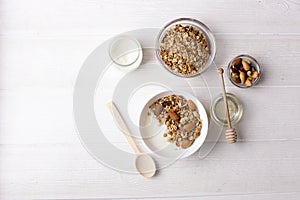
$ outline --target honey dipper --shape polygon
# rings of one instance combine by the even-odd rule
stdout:
[[[224,72],[223,68],[218,68],[217,71],[221,80],[222,86],[223,95],[223,99],[225,107],[226,113],[226,118],[228,126],[228,127],[225,134],[226,134],[226,137],[227,143],[235,143],[237,139],[237,134],[235,128],[233,128],[231,124],[230,115],[227,102],[227,97],[225,87],[223,75]]]

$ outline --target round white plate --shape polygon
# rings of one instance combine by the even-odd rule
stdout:
[[[181,91],[167,91],[158,94],[151,98],[144,107],[141,113],[139,123],[140,129],[140,133],[143,140],[148,149],[157,155],[168,158],[184,158],[189,156],[196,152],[200,148],[204,142],[207,135],[208,129],[208,119],[206,111],[204,107],[200,101],[195,97],[189,93]],[[167,139],[163,135],[166,131],[165,125],[159,125],[157,120],[153,114],[149,114],[149,106],[154,103],[157,99],[172,94],[180,95],[188,100],[192,100],[196,105],[198,109],[200,116],[202,120],[202,125],[201,134],[189,148],[185,149],[179,148],[175,144],[167,142]]]
[[[115,37],[109,39],[105,41],[94,50],[85,60],[81,68],[75,83],[73,97],[73,107],[74,119],[79,138],[82,144],[89,153],[101,164],[115,170],[130,173],[138,173],[134,164],[136,156],[132,151],[122,134],[115,125],[112,116],[105,106],[109,101],[113,101],[116,105],[136,141],[143,152],[152,154],[148,148],[140,137],[139,123],[139,119],[141,111],[148,99],[139,107],[135,122],[129,114],[130,105],[128,106],[132,94],[136,89],[145,84],[151,84],[162,85],[167,90],[171,91],[183,90],[192,94],[198,94],[203,105],[209,108],[212,101],[213,96],[217,95],[222,92],[221,88],[211,89],[210,85],[215,86],[214,79],[209,78],[212,72],[207,72],[197,77],[197,81],[193,81],[193,78],[188,80],[175,76],[160,66],[154,55],[155,49],[153,45],[159,30],[155,28],[133,30],[122,34],[135,38],[140,42],[143,49],[143,60],[140,66],[135,70],[128,70],[129,66],[123,70],[114,63],[109,55],[109,49]],[[213,123],[209,123],[209,128],[210,132],[205,140],[210,142],[204,142],[201,147],[199,153],[199,158],[203,159],[211,152],[217,142],[223,128]],[[153,153],[153,154],[159,170],[173,164],[177,159],[159,156]],[[161,92],[161,91],[149,95],[149,99]],[[197,87],[197,91],[193,90]]]

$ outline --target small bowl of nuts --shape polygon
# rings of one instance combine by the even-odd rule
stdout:
[[[228,67],[228,72],[227,74],[230,81],[236,86],[242,88],[249,88],[257,84],[260,79],[261,75],[261,71],[260,66],[256,60],[252,57],[248,55],[239,55],[234,58],[229,62]]]
[[[207,26],[201,22],[195,19],[187,18],[179,18],[168,23],[160,32],[157,39],[156,44],[156,54],[158,59],[165,68],[171,73],[181,77],[193,77],[200,74],[206,70],[212,63],[214,59],[216,52],[216,47],[215,40],[213,35]]]

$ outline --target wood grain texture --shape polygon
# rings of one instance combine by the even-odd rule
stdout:
[[[30,0],[26,1],[10,0],[1,0],[0,6],[0,199],[66,199],[95,198],[200,199],[300,199],[300,139],[299,132],[300,88],[299,69],[300,51],[300,4],[297,0],[217,1],[201,0],[171,1],[99,0],[56,0],[48,1]],[[115,34],[134,29],[163,26],[167,21],[184,16],[190,16],[201,20],[211,28],[216,37],[218,50],[215,61],[217,66],[227,66],[228,61],[234,56],[241,53],[247,53],[255,57],[263,67],[263,75],[259,85],[252,89],[244,90],[233,87],[225,77],[227,91],[236,94],[244,103],[244,116],[237,126],[239,142],[232,146],[226,144],[224,135],[206,159],[200,161],[196,155],[177,162],[165,169],[152,179],[145,179],[137,175],[131,175],[117,172],[101,165],[91,157],[81,144],[74,125],[72,105],[73,86],[81,66],[88,55],[100,44]],[[219,81],[215,69],[211,68],[206,73],[205,78],[209,79],[211,90],[218,94]],[[116,134],[109,139],[123,150],[132,151],[124,138]],[[203,86],[195,79],[191,79],[200,99]],[[106,133],[115,133],[118,129],[112,126]],[[151,69],[144,68],[141,73]],[[145,58],[151,60],[153,55]]]

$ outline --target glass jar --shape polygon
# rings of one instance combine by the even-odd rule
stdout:
[[[227,126],[226,113],[223,97],[223,95],[221,94],[214,99],[211,108],[211,116],[215,122],[219,125],[223,126]],[[230,120],[232,125],[233,125],[237,124],[240,120],[243,114],[243,107],[240,101],[235,95],[231,93],[227,93],[227,99],[228,107],[230,115]]]

